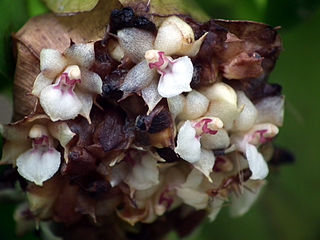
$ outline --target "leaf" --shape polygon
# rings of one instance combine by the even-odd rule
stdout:
[[[316,0],[284,0],[280,1],[274,0],[267,0],[267,6],[265,16],[265,21],[270,24],[277,26],[281,26],[285,29],[292,27],[309,18],[314,15],[317,9],[319,9],[320,1]],[[286,9],[286,14],[283,14],[283,9]]]
[[[50,9],[54,12],[58,14],[70,14],[74,13],[90,11],[98,4],[99,0],[44,0],[44,1]]]
[[[27,16],[26,5],[24,0],[16,0],[13,5],[11,0],[0,0],[0,9],[4,9],[1,11],[0,24],[0,51],[1,55],[0,60],[0,89],[8,86],[11,82],[14,70],[14,62],[12,54],[12,48],[10,40],[10,34],[18,29],[27,20]]]
[[[32,17],[40,15],[46,13],[50,11],[46,6],[44,2],[41,0],[25,0],[27,1],[28,9],[28,13],[29,17]]]

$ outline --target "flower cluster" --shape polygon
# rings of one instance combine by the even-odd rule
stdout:
[[[92,239],[102,239],[98,232],[103,228],[105,234],[111,234],[101,226],[123,226],[118,221],[124,221],[132,225],[155,222],[162,226],[158,220],[159,216],[180,220],[195,213],[205,212],[212,221],[226,202],[230,202],[232,215],[237,216],[244,214],[256,199],[269,172],[268,163],[272,158],[274,149],[272,142],[278,133],[283,121],[284,98],[278,85],[267,84],[267,78],[275,63],[281,48],[281,43],[276,30],[266,25],[250,22],[234,22],[217,20],[201,23],[183,15],[166,17],[151,15],[147,17],[135,14],[131,7],[112,11],[105,38],[98,41],[89,43],[73,43],[62,53],[53,49],[42,49],[40,56],[40,73],[34,81],[31,92],[38,100],[36,111],[22,120],[2,127],[2,131],[5,141],[2,160],[2,164],[12,164],[23,178],[28,200],[28,206],[17,211],[19,222],[33,219],[43,222],[50,219],[58,223],[81,227],[84,221],[96,231]],[[124,225],[120,232],[131,232],[130,228]],[[74,239],[66,232],[63,238]],[[117,239],[127,239],[120,234]],[[25,212],[31,213],[26,220]]]

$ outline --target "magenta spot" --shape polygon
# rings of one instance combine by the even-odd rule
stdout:
[[[166,209],[169,209],[173,203],[173,198],[167,195],[170,195],[170,190],[167,188],[166,190],[162,192],[159,199],[159,203],[160,205],[164,205],[165,203]]]
[[[165,61],[165,57],[164,52],[158,52],[159,56],[159,60],[158,61],[154,63],[150,63],[149,66],[150,69],[156,68],[158,69],[163,65]]]
[[[259,136],[260,138],[260,143],[263,144],[267,143],[273,140],[271,139],[273,138],[268,138],[264,137],[264,134],[269,131],[266,129],[262,129],[264,130],[259,130],[254,133],[254,135],[257,134],[261,135]]]
[[[81,83],[81,79],[70,79],[68,75],[69,74],[65,72],[63,73],[62,73],[57,86],[54,87],[54,89],[61,90],[62,93],[64,94],[66,91],[69,94],[74,95],[73,89],[77,83]]]
[[[38,138],[34,138],[33,141],[35,145],[48,144],[49,144],[49,140],[48,136],[44,135],[43,136]]]
[[[204,119],[203,119],[195,124],[195,127],[198,128],[202,126],[202,132],[208,134],[215,135],[217,132],[217,130],[211,130],[208,126],[209,123],[212,122],[212,119],[206,118]]]
[[[224,158],[220,157],[216,157],[215,163],[213,169],[215,172],[219,172],[223,170],[222,169],[221,167],[226,163],[226,160]]]

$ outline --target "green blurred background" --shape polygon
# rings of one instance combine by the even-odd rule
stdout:
[[[222,210],[215,222],[211,223],[207,222],[188,239],[211,240],[249,240],[253,239],[266,240],[272,239],[281,240],[315,240],[320,239],[320,166],[319,152],[320,116],[320,46],[319,42],[320,34],[320,0],[199,0],[195,2],[211,17],[216,18],[250,20],[265,22],[273,26],[281,26],[283,30],[279,31],[283,40],[284,49],[274,71],[271,75],[270,82],[276,82],[282,84],[286,98],[286,107],[285,122],[276,141],[278,145],[290,150],[296,155],[296,163],[289,165],[285,165],[278,169],[274,169],[268,178],[269,182],[257,203],[253,207],[245,216],[235,219],[230,219],[227,208]],[[0,0],[0,91],[2,96],[11,97],[12,84],[14,71],[14,62],[11,54],[10,41],[10,34],[16,31],[31,17],[48,11],[44,4],[39,0]],[[12,219],[13,205],[0,203],[0,239],[9,240],[18,238],[14,236],[14,223]],[[37,239],[33,234],[20,239]],[[169,239],[177,239],[173,234]]]

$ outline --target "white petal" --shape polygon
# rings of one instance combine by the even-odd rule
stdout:
[[[69,147],[67,144],[69,143],[76,134],[72,132],[67,123],[63,122],[56,122],[52,123],[49,123],[48,129],[49,129],[51,137],[52,136],[59,141],[59,142],[64,149],[64,159],[66,163],[68,163]]]
[[[81,83],[76,86],[82,89],[82,90],[87,91],[91,93],[101,94],[102,92],[102,81],[99,75],[95,73],[82,68],[81,71]]]
[[[51,136],[58,140],[61,145],[61,146],[65,147],[71,140],[76,134],[72,132],[67,123],[63,122],[57,122],[55,123],[50,123],[48,128]]]
[[[208,217],[210,221],[214,221],[216,218],[221,209],[224,202],[224,200],[218,198],[214,198],[212,202],[210,203],[209,214],[208,212]]]
[[[181,187],[186,188],[193,188],[195,189],[199,187],[203,180],[204,179],[203,174],[196,169],[192,169],[190,173],[188,175],[186,180],[181,186]]]
[[[52,84],[53,80],[53,79],[48,78],[41,72],[37,77],[34,83],[32,91],[32,94],[38,97],[39,97],[42,90],[46,87]]]
[[[64,54],[67,58],[69,62],[69,64],[73,64],[80,65],[80,67],[90,68],[93,63],[94,63],[95,59],[94,47],[94,43],[89,43],[85,44],[74,44],[65,50]]]
[[[269,172],[267,164],[264,159],[262,155],[263,154],[260,154],[255,146],[251,144],[246,144],[246,156],[248,161],[249,167],[252,173],[252,177],[251,175],[250,179],[265,179]]]
[[[74,119],[80,112],[82,105],[80,101],[77,96],[73,93],[74,94],[68,93],[64,93],[59,89],[54,88],[57,84],[51,85],[43,89],[40,95],[40,103],[46,114],[50,117],[52,121],[63,120]]]
[[[178,196],[182,199],[184,203],[193,207],[198,210],[201,209],[203,209],[207,207],[209,199],[209,197],[206,193],[200,192],[196,190],[189,188],[178,188],[177,191],[177,196]]]
[[[180,51],[179,50],[179,55],[185,55],[191,57],[193,57],[197,55],[201,47],[201,46],[205,39],[208,33],[205,33],[197,40],[192,44],[191,45],[184,48]]]
[[[243,188],[243,192],[240,196],[233,194],[231,194],[231,202],[230,213],[232,217],[239,217],[245,214],[251,207],[254,203],[258,197],[260,193],[262,188],[265,184],[265,182],[263,181],[252,181],[248,180],[245,184],[247,188],[249,188],[250,189]]]
[[[133,62],[137,63],[143,60],[144,60],[144,56],[146,51],[153,49],[153,43],[155,38],[152,33],[142,30],[135,28],[125,28],[117,32],[118,40],[119,38],[119,43],[122,48],[124,51],[130,58]]]
[[[125,180],[125,181],[132,189],[141,190],[145,190],[159,183],[159,171],[157,167],[157,160],[154,158],[149,154],[145,154],[141,159],[140,161],[135,164],[130,173]]]
[[[180,128],[177,139],[177,146],[175,149],[175,151],[180,157],[189,162],[192,163],[196,162],[200,160],[201,153],[201,149],[200,142],[196,137],[196,132],[195,128],[193,128],[190,122],[191,121],[186,121],[182,127]]]
[[[38,185],[42,186],[43,182],[49,179],[58,171],[60,164],[60,153],[54,149],[49,150],[46,152],[37,151],[33,149],[29,150],[18,157],[17,161],[17,165],[19,174],[28,180]]]
[[[148,86],[157,75],[156,71],[149,68],[149,66],[146,60],[144,60],[136,65],[130,70],[126,76],[122,85],[120,88],[121,91],[130,93],[139,91]]]
[[[212,181],[210,177],[210,172],[211,174],[215,161],[215,157],[212,151],[204,150],[206,149],[201,149],[201,153],[200,160],[197,162],[193,163],[193,166],[205,175],[209,180],[210,181]]]
[[[90,113],[92,108],[93,102],[93,98],[92,94],[83,92],[79,90],[76,90],[76,95],[80,101],[82,106],[80,112],[78,113],[87,119],[90,124],[91,122],[90,117]]]
[[[142,88],[141,94],[143,99],[147,105],[148,107],[148,114],[153,110],[156,105],[160,102],[162,98],[159,94],[157,88],[158,84],[157,81],[152,81],[150,85],[143,89]]]
[[[219,129],[216,134],[204,134],[202,135],[200,140],[201,144],[202,147],[206,149],[224,149],[230,146],[230,139],[226,130],[222,128],[223,129]]]
[[[40,69],[46,77],[53,79],[60,73],[61,73],[66,66],[67,65],[67,61],[65,57],[57,50],[51,49],[43,49],[40,53]]]
[[[190,86],[193,74],[193,66],[191,61],[189,57],[185,56],[175,60],[171,72],[166,73],[160,77],[160,79],[158,87],[159,94],[163,97],[168,98],[178,95],[183,92],[189,92],[192,90]]]
[[[284,112],[284,106],[285,100],[283,96],[275,96],[273,97],[268,97],[263,99],[256,104],[256,107],[258,111],[258,116],[256,120],[256,123],[265,123],[267,122],[272,123],[278,126],[282,126],[283,122]]]

